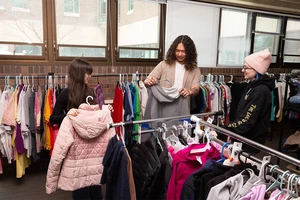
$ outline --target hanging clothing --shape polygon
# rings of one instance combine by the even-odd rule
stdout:
[[[103,167],[102,162],[109,141],[115,134],[114,129],[107,129],[107,124],[112,122],[109,109],[106,107],[102,110],[96,105],[81,104],[78,109],[71,109],[68,113],[60,127],[59,133],[54,147],[47,174],[46,185],[46,193],[50,194],[58,188],[63,190],[72,191],[82,188],[94,185],[98,185],[101,179]]]
[[[105,155],[103,159],[103,164],[104,168],[103,173],[100,184],[106,184],[106,195],[104,199],[111,200],[115,199],[119,199],[130,200],[131,198],[128,171],[128,161],[126,152],[124,146],[122,142],[118,140],[116,136],[110,139]]]
[[[213,146],[203,152],[201,151],[198,152],[197,150],[202,149],[207,145],[205,144],[193,144],[177,152],[174,156],[172,162],[172,174],[168,187],[167,196],[167,200],[180,200],[180,197],[183,186],[185,181],[191,173],[192,173],[198,170],[201,166],[205,164],[206,161],[210,159],[214,159],[216,160],[220,158],[220,152]],[[193,150],[196,150],[196,152],[192,153]]]
[[[167,95],[162,88],[158,85],[155,85],[149,88],[149,90],[148,94],[149,94],[146,108],[145,113],[144,119],[152,119],[157,118],[170,117],[184,115],[188,115],[190,111],[189,110],[188,100],[181,96],[176,99],[173,98]],[[153,123],[153,127],[158,127],[157,123]],[[171,124],[166,123],[167,127]]]

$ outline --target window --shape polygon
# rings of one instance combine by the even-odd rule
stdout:
[[[298,19],[289,19],[288,18],[287,23],[284,47],[284,62],[289,63],[300,63],[300,20]]]
[[[255,27],[253,33],[254,35],[253,52],[257,52],[265,49],[268,48],[272,55],[272,63],[276,63],[279,58],[278,51],[279,53],[280,41],[282,34],[283,36],[282,29],[282,18],[277,16],[268,16],[260,14],[259,13],[256,17]]]
[[[250,49],[250,43],[251,37],[250,39],[251,14],[250,12],[233,10],[227,9],[222,9],[221,13],[220,34],[219,38],[218,55],[218,66],[243,66],[244,58],[249,55]]]
[[[80,1],[82,3],[79,5],[79,1],[80,0],[73,1],[65,0],[65,6],[61,5],[64,3],[60,0],[55,0],[56,14],[56,45],[56,59],[60,59],[66,57],[78,57],[103,58],[107,57],[107,30],[106,23],[101,23],[101,27],[98,22],[102,22],[106,21],[107,14],[106,13],[106,5],[103,9],[104,4],[106,4],[106,0],[98,1],[103,4],[101,4],[101,11],[97,5],[97,1],[91,1],[88,3],[85,1]],[[84,10],[89,12],[84,12],[79,16],[75,18],[73,17],[67,16],[63,13],[66,11],[66,1],[69,6],[76,10],[72,10],[78,12],[79,6]]]
[[[117,54],[119,59],[159,59],[160,25],[160,4],[156,2],[140,1],[134,1],[135,5],[135,12],[129,15],[128,16],[127,9],[127,5],[125,0],[119,0],[118,3],[118,39],[118,45]],[[147,12],[144,11],[147,10]]]
[[[128,11],[132,11],[134,7],[134,0],[128,0]]]
[[[1,10],[5,9],[4,0],[0,0],[0,10]]]
[[[219,25],[219,16],[220,8],[216,7],[209,6],[205,6],[199,3],[189,2],[185,1],[179,2],[171,1],[168,2],[167,17],[167,22],[166,41],[165,51],[166,53],[174,39],[180,35],[189,35],[194,42],[196,46],[198,55],[198,66],[205,67],[216,67],[217,59],[216,60],[217,50],[218,33]]]
[[[64,0],[64,11],[66,15],[74,13],[72,14],[79,14],[79,0]]]
[[[28,0],[12,0],[12,3],[13,9],[23,9],[25,10],[29,8],[28,5]]]
[[[22,13],[24,12],[15,12],[16,10],[12,8],[28,9],[28,1],[26,0],[19,1],[13,0],[11,5],[4,10],[1,11],[3,16],[6,18],[1,18],[0,39],[0,55],[4,55],[6,56],[13,57],[16,59],[41,59],[45,54],[44,50],[45,48],[44,42],[43,19],[43,14],[42,1],[38,0],[32,0],[34,7],[30,12]],[[10,4],[6,4],[7,7]]]
[[[107,0],[99,0],[98,5],[99,3],[99,7],[98,12],[99,13],[98,18],[98,24],[101,26],[107,22]]]

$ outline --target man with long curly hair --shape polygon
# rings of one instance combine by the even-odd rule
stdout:
[[[167,94],[177,99],[180,95],[186,98],[190,96],[194,96],[199,93],[200,85],[200,70],[197,65],[197,51],[195,45],[193,41],[189,36],[185,35],[180,35],[174,40],[169,49],[166,56],[165,60],[160,62],[153,70],[144,82],[147,87],[154,86],[152,85],[158,84],[162,87]]]

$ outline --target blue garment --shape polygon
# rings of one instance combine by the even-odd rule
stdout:
[[[117,199],[130,200],[131,198],[130,194],[129,181],[127,169],[127,165],[128,161],[126,152],[122,142],[120,141],[115,136],[110,139],[105,155],[103,159],[103,164],[104,168],[101,180],[101,184],[106,184],[106,194],[105,199],[108,200],[113,199]]]

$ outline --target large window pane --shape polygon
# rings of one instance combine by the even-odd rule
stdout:
[[[218,65],[237,66],[242,66],[245,58],[249,54],[250,50],[250,37],[249,33],[250,19],[248,12],[228,10],[226,9],[222,9],[221,18],[221,27],[219,41]]]
[[[133,3],[132,6],[133,10],[128,11],[129,7],[128,6],[128,1],[120,0],[118,2],[118,13],[119,11],[118,20],[118,46],[123,48],[121,49],[119,51],[119,58],[145,58],[158,59],[158,53],[150,53],[154,50],[158,51],[159,45],[159,20],[160,6],[157,2],[139,1],[135,0],[129,1]],[[143,48],[141,49],[149,48],[149,50],[136,50],[136,48]],[[129,51],[124,50],[125,46]],[[130,48],[134,48],[134,50],[130,50]]]
[[[256,17],[256,21],[254,33],[254,39],[253,52],[256,52],[261,51],[267,48],[268,48],[272,55],[272,63],[276,63],[277,60],[280,59],[278,54],[280,41],[280,37],[283,33],[282,32],[282,18],[277,16],[271,16],[259,15],[257,16]]]
[[[215,7],[205,6],[201,4],[195,2],[185,1],[177,2],[169,1],[167,8],[167,19],[166,42],[166,53],[174,39],[180,35],[189,35],[193,40],[196,46],[198,55],[198,66],[205,67],[215,67],[217,62],[216,63],[217,51],[218,32],[219,22],[219,8]]]
[[[56,27],[57,49],[59,53],[59,56],[69,56],[73,57],[75,56],[82,55],[86,57],[105,57],[105,51],[102,49],[107,47],[107,32],[106,21],[107,17],[106,12],[106,1],[94,0],[90,1],[68,0],[63,1],[57,0],[55,5],[56,9]],[[74,4],[72,12],[79,12],[78,15],[65,15],[65,5],[66,1],[71,8]],[[75,51],[69,46],[81,46]],[[88,46],[83,48],[82,46]]]
[[[0,26],[0,55],[42,55],[42,46],[44,41],[43,34],[43,24],[42,5],[42,1],[38,0],[19,1],[15,0],[10,4],[5,1],[4,5],[5,9],[1,11]],[[18,6],[21,10],[16,10],[14,6]],[[24,12],[23,8],[29,11]],[[42,45],[35,46],[40,43]]]
[[[287,24],[285,41],[284,50],[284,62],[291,63],[300,63],[300,20],[294,19],[288,19]]]
[[[281,31],[281,18],[271,17],[261,16],[257,16],[256,18],[256,22],[255,31],[267,32],[272,33],[280,33]]]
[[[255,34],[254,45],[254,52],[262,51],[263,50],[267,48],[268,48],[272,55],[273,54],[277,54],[279,42],[279,37],[278,35],[262,34]]]
[[[300,39],[300,20],[288,19],[287,23],[286,34],[286,38],[293,39]]]

